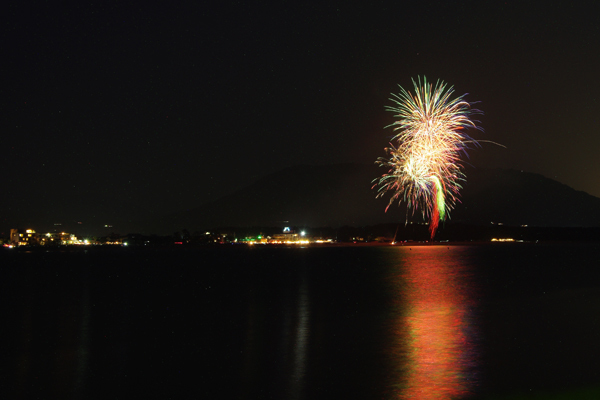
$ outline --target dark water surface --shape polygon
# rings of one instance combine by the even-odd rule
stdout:
[[[335,399],[600,399],[600,244],[573,244],[561,245],[504,244],[475,246],[254,248],[232,247],[174,250],[104,249],[70,252],[39,252],[5,251],[1,253],[2,369],[0,376],[3,398],[70,398],[93,399],[118,398]]]

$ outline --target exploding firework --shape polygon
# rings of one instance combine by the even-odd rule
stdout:
[[[470,103],[464,100],[464,95],[451,99],[454,89],[440,80],[434,85],[420,79],[413,81],[415,93],[413,94],[400,87],[400,93],[391,95],[394,105],[385,108],[394,113],[396,121],[387,127],[392,127],[395,133],[389,147],[385,149],[390,158],[379,158],[376,163],[383,167],[387,168],[387,172],[375,180],[375,186],[379,186],[377,198],[389,193],[393,194],[385,211],[395,202],[406,202],[413,212],[419,208],[424,217],[430,220],[429,228],[432,240],[440,221],[444,221],[455,204],[461,187],[460,183],[466,179],[462,171],[461,156],[465,156],[468,149],[473,146],[478,146],[478,142],[466,134],[467,128],[481,129],[471,117],[482,112],[472,108]]]

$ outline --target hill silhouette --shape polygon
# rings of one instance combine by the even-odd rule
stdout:
[[[302,165],[287,168],[267,176],[232,194],[182,213],[169,215],[157,223],[156,230],[166,233],[185,228],[190,230],[207,229],[219,227],[280,226],[286,225],[303,226],[359,226],[403,222],[407,219],[406,205],[392,206],[384,213],[389,197],[376,199],[376,191],[371,189],[373,180],[384,171],[373,165],[347,164],[322,166]],[[469,224],[487,224],[491,222],[516,225],[571,227],[600,227],[600,199],[538,174],[512,170],[468,168],[466,172],[467,178],[461,191],[460,202],[451,213],[451,221]],[[408,219],[416,222],[424,220],[419,212],[413,216],[408,212]]]
[[[551,227],[600,227],[600,199],[582,191],[578,191],[566,185],[538,174],[514,170],[496,169],[472,169],[467,170],[467,181],[461,193],[461,202],[452,213],[452,221],[481,224],[493,222],[511,225],[522,225]]]

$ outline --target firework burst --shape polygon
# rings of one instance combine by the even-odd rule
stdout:
[[[395,133],[389,147],[385,149],[390,158],[379,158],[376,163],[381,166],[387,168],[387,172],[374,181],[378,189],[377,198],[391,192],[392,196],[385,211],[395,202],[406,202],[413,212],[419,208],[424,217],[430,220],[429,229],[433,239],[440,220],[444,221],[455,204],[461,187],[460,182],[464,181],[465,177],[462,171],[461,156],[466,156],[468,148],[478,146],[478,142],[466,134],[468,128],[481,129],[471,117],[482,112],[472,108],[470,103],[464,100],[464,95],[453,98],[454,89],[440,80],[434,85],[420,79],[413,81],[414,95],[400,87],[400,92],[392,95],[393,106],[387,106],[386,110],[393,112],[397,121],[386,127],[392,127]]]

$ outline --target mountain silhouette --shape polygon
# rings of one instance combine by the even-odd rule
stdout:
[[[467,181],[461,193],[461,202],[452,213],[452,221],[476,224],[503,223],[509,225],[521,225],[551,227],[600,227],[600,199],[582,191],[578,191],[566,185],[538,174],[514,170],[498,169],[479,169],[471,168],[466,171]]]
[[[349,164],[337,164],[324,166],[302,165],[286,168],[256,181],[245,188],[217,200],[187,211],[167,216],[157,222],[155,230],[167,233],[182,229],[196,230],[220,227],[281,226],[359,226],[410,221],[424,221],[420,211],[413,213],[404,205],[393,205],[385,212],[390,197],[376,198],[376,189],[372,189],[374,179],[381,175],[384,170],[373,165]],[[451,221],[469,224],[479,224],[502,223],[508,225],[575,227],[600,227],[600,199],[538,174],[511,170],[469,168],[465,171],[467,178],[460,193],[460,201],[450,213]]]

